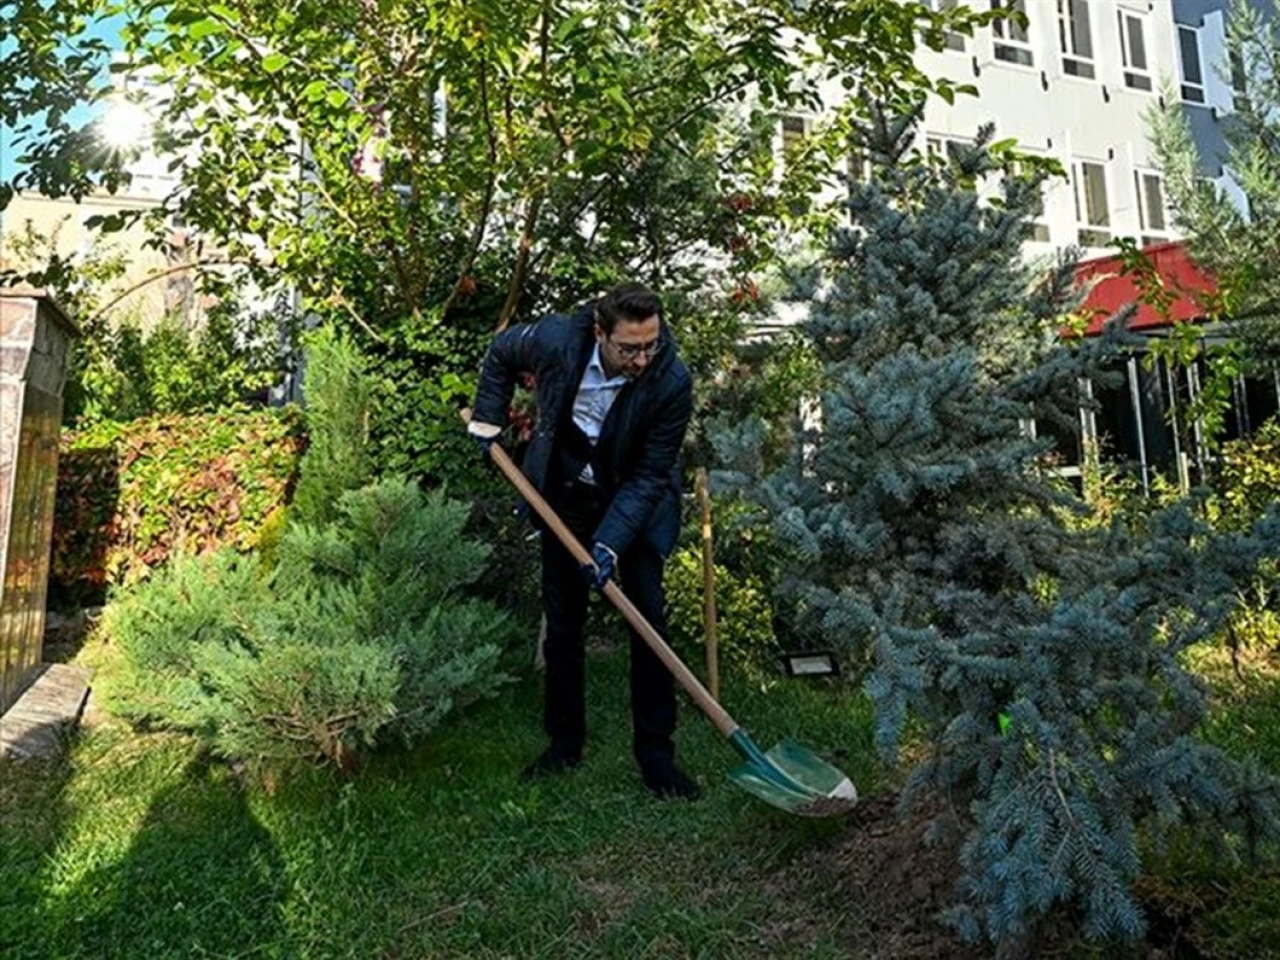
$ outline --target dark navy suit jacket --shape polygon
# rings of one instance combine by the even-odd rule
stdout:
[[[622,555],[639,537],[666,556],[678,538],[680,522],[680,451],[692,411],[692,380],[665,323],[661,333],[663,347],[644,374],[621,388],[602,427],[593,462],[595,480],[612,500],[594,538]],[[498,335],[485,354],[473,414],[477,421],[504,425],[519,374],[531,371],[536,376],[537,425],[523,462],[524,472],[541,493],[547,496],[558,428],[575,400],[579,384],[594,347],[594,303],[571,315],[550,315],[536,322],[511,328]]]

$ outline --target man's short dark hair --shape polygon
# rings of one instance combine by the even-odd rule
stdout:
[[[642,284],[634,282],[629,282],[614,287],[606,292],[597,304],[596,313],[597,323],[606,335],[611,334],[618,321],[641,322],[657,315],[661,320],[662,312],[661,301],[654,292]]]

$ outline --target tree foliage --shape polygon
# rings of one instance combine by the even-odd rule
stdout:
[[[17,189],[34,189],[48,196],[81,198],[97,185],[116,189],[125,177],[120,164],[103,149],[93,130],[77,117],[77,110],[98,101],[108,89],[104,74],[111,54],[108,43],[90,29],[108,10],[103,0],[0,0],[0,127],[11,131],[16,156],[6,158],[0,173],[0,211],[6,207]],[[15,159],[22,162],[22,169],[16,169]]]
[[[997,14],[894,0],[773,1],[745,6],[732,0],[522,0],[516,3],[230,0],[223,2],[125,0],[109,5],[126,24],[118,80],[156,116],[155,147],[174,156],[175,188],[153,219],[176,213],[225,259],[250,263],[262,286],[281,278],[298,286],[302,310],[343,323],[360,339],[379,385],[372,434],[380,466],[453,478],[466,456],[450,412],[470,391],[482,337],[495,327],[573,304],[621,278],[643,278],[671,295],[673,324],[690,336],[739,329],[756,287],[750,276],[776,259],[787,231],[830,215],[809,202],[813,190],[842,166],[849,120],[871,96],[908,101],[931,89],[953,98],[962,87],[921,75],[912,58],[919,42],[941,49],[949,30],[968,32]],[[50,151],[89,156],[89,131],[36,127],[18,139],[30,165],[19,185],[59,176],[82,190],[95,178],[93,163],[54,169],[42,160]],[[813,113],[823,98],[840,103],[783,159],[777,149],[780,113]],[[83,46],[86,34],[52,19],[45,26],[68,50]],[[104,231],[123,225],[124,214],[101,219]]]
[[[1208,707],[1205,687],[1181,665],[1180,654],[1221,625],[1261,558],[1280,552],[1280,522],[1271,517],[1242,532],[1216,535],[1186,502],[1152,516],[1144,530],[1068,524],[1063,513],[1085,508],[1045,473],[1049,442],[1028,436],[1027,420],[1073,420],[1079,376],[1096,371],[1122,340],[1118,332],[1090,342],[1060,340],[1061,319],[1074,305],[1069,262],[1035,273],[1022,260],[1021,247],[1038,195],[1037,177],[1003,177],[987,132],[952,161],[913,156],[910,117],[867,130],[868,143],[880,163],[872,182],[852,190],[853,226],[835,240],[804,331],[823,360],[818,429],[810,429],[785,468],[760,477],[763,432],[751,423],[720,435],[719,448],[754,494],[771,513],[775,536],[796,558],[789,588],[801,605],[800,629],[862,665],[866,690],[877,707],[877,744],[891,758],[910,731],[921,730],[930,748],[909,777],[904,804],[927,792],[949,799],[967,833],[962,855],[965,873],[952,919],[971,937],[981,932],[1022,956],[1037,919],[1056,904],[1074,904],[1095,937],[1135,937],[1145,922],[1132,890],[1139,870],[1139,834],[1157,841],[1175,824],[1211,825],[1211,836],[1275,837],[1280,783],[1204,744],[1194,734]],[[976,187],[990,177],[1004,180],[996,201],[980,203]]]
[[[968,29],[985,17],[963,10],[935,13],[922,4],[878,0],[800,5],[775,1],[746,7],[722,0],[699,3],[548,0],[512,4],[439,2],[207,3],[131,0],[119,5],[129,61],[118,70],[159,90],[159,145],[180,157],[181,187],[169,201],[189,223],[251,258],[262,251],[318,298],[335,298],[379,319],[474,298],[478,265],[491,254],[495,273],[511,278],[496,292],[506,308],[527,283],[552,285],[576,245],[575,272],[599,261],[660,274],[679,270],[679,253],[723,227],[724,215],[707,210],[706,179],[748,185],[770,171],[761,147],[710,123],[739,102],[773,110],[815,106],[819,83],[840,78],[861,94],[908,96],[933,86],[954,94],[951,82],[925,79],[911,61],[918,38],[941,45],[944,25]],[[53,140],[69,151],[76,143],[57,127],[25,139],[34,170],[42,170],[38,146]],[[90,52],[101,46],[76,35],[73,21],[49,16],[39,27],[63,43],[76,38]]]
[[[1210,65],[1230,87],[1243,80],[1245,92],[1235,97],[1234,110],[1220,118],[1227,149],[1225,157],[1201,158],[1180,102],[1171,96],[1163,109],[1152,109],[1148,117],[1152,140],[1164,175],[1174,227],[1186,236],[1192,256],[1217,280],[1218,295],[1205,303],[1207,315],[1228,323],[1233,334],[1243,339],[1255,360],[1271,361],[1280,354],[1280,261],[1275,254],[1275,237],[1280,234],[1280,73],[1280,6],[1272,0],[1266,13],[1244,0],[1233,0],[1227,20],[1227,61]],[[1205,175],[1205,159],[1215,174],[1219,163],[1245,193],[1248,211],[1238,208],[1229,193],[1220,189]]]
[[[433,730],[452,712],[496,690],[506,679],[496,666],[510,634],[509,621],[489,603],[466,599],[465,589],[482,571],[488,548],[461,535],[468,509],[436,493],[425,497],[414,483],[390,480],[342,495],[333,522],[321,526],[291,525],[280,540],[278,567],[266,572],[256,558],[226,551],[200,557],[182,557],[111,605],[109,628],[126,666],[110,687],[109,706],[124,716],[198,734],[222,757],[270,770],[316,760],[348,770],[373,746],[395,738],[412,744]]]

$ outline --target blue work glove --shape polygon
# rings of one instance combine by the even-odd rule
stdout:
[[[583,577],[588,585],[598,590],[602,590],[616,572],[617,556],[612,549],[600,542],[596,542],[591,550],[592,563],[582,565],[580,569]]]
[[[473,421],[468,426],[468,434],[480,450],[486,461],[491,455],[491,448],[501,433],[501,426]]]

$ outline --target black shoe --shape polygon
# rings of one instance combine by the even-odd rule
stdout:
[[[672,761],[642,765],[642,774],[646,787],[656,796],[663,799],[678,798],[693,801],[700,798],[702,792],[695,782],[675,766]]]
[[[581,748],[563,744],[553,743],[521,772],[520,779],[526,781],[552,774],[564,772],[579,765],[581,761]]]

